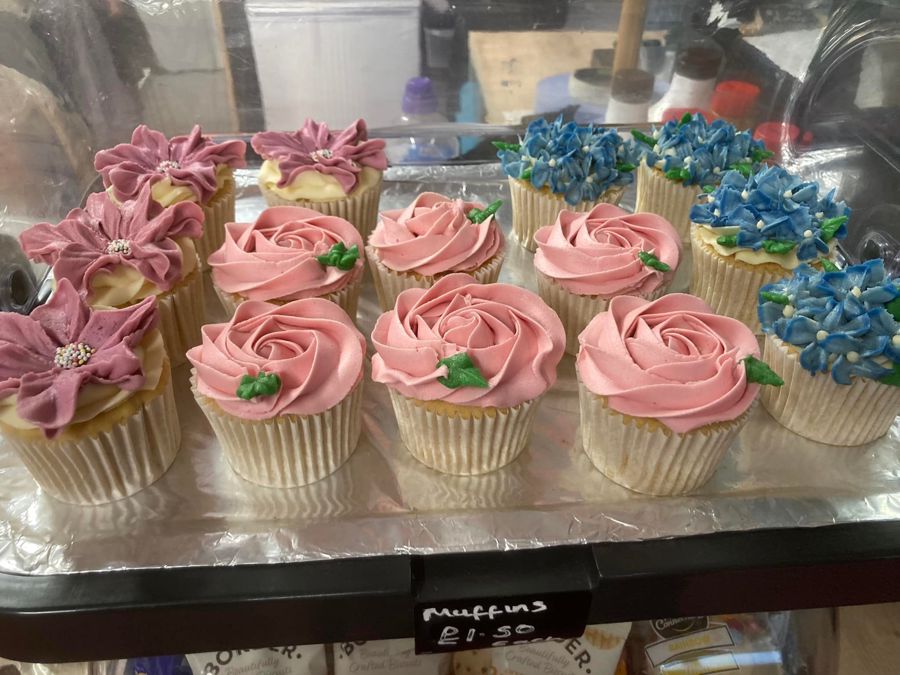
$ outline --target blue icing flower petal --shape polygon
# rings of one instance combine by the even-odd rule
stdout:
[[[815,340],[816,333],[819,328],[818,324],[814,321],[806,317],[801,316],[799,317],[795,317],[787,321],[783,331],[779,336],[785,341],[791,344],[798,345],[805,345]]]
[[[825,351],[820,348],[817,344],[811,343],[804,348],[800,354],[800,364],[806,370],[814,374],[817,372],[824,372],[828,366],[828,357]]]
[[[831,364],[831,376],[833,380],[839,384],[848,385],[852,384],[850,377],[852,365],[842,354]]]
[[[818,342],[826,352],[834,354],[844,354],[853,351],[859,352],[862,347],[862,342],[842,332],[829,334],[824,340]]]
[[[897,289],[892,284],[871,287],[862,293],[859,299],[864,303],[885,304],[898,297]]]
[[[783,316],[783,305],[771,302],[764,302],[758,306],[758,315],[761,325],[768,325],[772,324]]]

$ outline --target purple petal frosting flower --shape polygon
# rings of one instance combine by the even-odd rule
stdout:
[[[246,144],[238,139],[217,143],[202,135],[200,125],[195,125],[189,135],[174,136],[170,141],[161,133],[141,124],[133,132],[131,142],[120,144],[110,149],[102,150],[95,155],[94,167],[101,175],[106,188],[112,187],[116,199],[123,201],[136,199],[145,184],[153,185],[167,177],[173,186],[183,186],[189,188],[200,202],[207,203],[218,190],[217,177],[217,167],[225,165],[234,168],[245,167]]]
[[[127,391],[137,391],[144,385],[145,377],[142,364],[133,349],[157,323],[156,301],[152,296],[137,304],[123,309],[95,310],[86,305],[74,287],[65,279],[61,279],[51,300],[27,316],[13,313],[0,313],[0,400],[16,393],[16,411],[21,418],[41,428],[47,438],[53,438],[72,421],[76,411],[78,395],[84,386],[92,383],[113,385]]]
[[[149,185],[139,195],[138,199],[117,205],[105,192],[90,194],[84,209],[74,208],[59,224],[39,223],[22,232],[20,240],[24,252],[31,258],[50,265],[57,280],[67,279],[79,291],[90,297],[93,277],[101,271],[110,271],[121,265],[133,267],[162,291],[168,291],[181,279],[183,266],[182,252],[175,240],[181,237],[197,238],[202,235],[203,212],[197,204],[183,201],[167,208],[160,207],[152,198]]]
[[[387,159],[384,151],[385,141],[378,139],[369,140],[365,120],[359,119],[337,134],[331,132],[326,124],[307,119],[302,128],[294,132],[258,132],[251,138],[251,145],[263,158],[277,162],[281,175],[278,186],[284,187],[292,183],[297,176],[306,171],[313,171],[332,176],[339,182],[344,192],[349,194],[356,186],[363,167],[369,167],[381,171],[387,168]]]

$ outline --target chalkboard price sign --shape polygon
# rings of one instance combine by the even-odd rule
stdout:
[[[443,602],[420,602],[415,608],[416,653],[434,653],[507,646],[580,636],[584,633],[591,597],[588,591],[550,593],[545,595],[488,598],[481,600],[458,600]]]

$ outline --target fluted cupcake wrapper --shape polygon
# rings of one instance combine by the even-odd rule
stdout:
[[[366,255],[368,260],[380,306],[385,311],[392,309],[399,294],[411,288],[419,288],[428,289],[440,278],[450,273],[431,276],[425,276],[409,272],[398,272],[389,268],[380,261],[376,250],[370,246],[366,246]],[[498,280],[504,256],[502,252],[491,258],[478,268],[464,273],[471,275],[479,283],[493,283]]]
[[[510,408],[477,408],[448,405],[449,412],[437,411],[426,402],[408,398],[388,387],[402,440],[411,454],[425,465],[445,473],[460,475],[477,475],[496,470],[512,462],[524,449],[530,438],[535,415],[541,396]]]
[[[782,387],[763,386],[761,398],[764,407],[777,421],[791,431],[811,440],[832,445],[853,446],[870,442],[886,434],[900,411],[900,388],[865,378],[853,378],[852,385],[841,385],[833,381],[829,372],[813,375],[802,367],[799,360],[799,349],[793,348],[774,335],[766,334],[763,359],[785,381]]]
[[[519,243],[528,250],[533,252],[536,248],[533,236],[539,228],[554,223],[559,213],[564,210],[579,212],[589,211],[600,203],[618,204],[624,191],[624,187],[609,188],[594,201],[583,201],[573,206],[568,204],[562,196],[542,190],[536,190],[528,183],[519,179],[509,178],[509,183],[512,202],[512,229]]]
[[[657,214],[669,221],[679,234],[683,242],[687,242],[690,235],[690,209],[697,202],[697,197],[702,191],[702,187],[696,185],[686,186],[665,177],[662,171],[648,166],[643,160],[637,169],[637,188],[635,213],[646,212]]]
[[[204,306],[202,273],[197,268],[170,291],[157,296],[157,305],[160,317],[159,328],[162,334],[166,350],[173,367],[185,362],[187,350],[201,342],[201,327],[205,317]]]
[[[340,306],[355,323],[356,320],[358,301],[361,290],[363,274],[360,274],[359,278],[337,291],[319,296]],[[215,286],[215,291],[226,311],[227,317],[231,318],[239,305],[247,299],[241,295],[226,292]],[[272,299],[266,301],[278,305],[283,305],[293,301],[288,299]]]
[[[315,201],[317,200],[291,200],[282,198],[264,186],[260,185],[261,192],[269,206],[298,206],[314,210],[325,215],[340,217],[348,221],[356,227],[365,242],[373,229],[378,217],[378,210],[382,187],[382,176],[379,175],[378,183],[368,188],[362,189],[351,195],[341,199]]]
[[[208,204],[199,204],[204,214],[203,236],[196,243],[201,266],[204,271],[210,268],[207,261],[210,254],[218,249],[223,245],[225,237],[225,223],[234,221],[235,215],[235,184],[233,176],[233,172],[229,172],[224,181],[222,186],[212,198]]]
[[[578,336],[595,316],[608,308],[610,298],[604,298],[598,295],[578,295],[566,289],[555,280],[535,269],[538,285],[538,292],[540,296],[558,315],[565,329],[566,335],[566,352],[573,355],[577,354],[579,349]],[[664,295],[669,284],[665,284],[648,294],[636,296],[650,300],[654,300]]]
[[[282,415],[266,420],[245,420],[225,412],[212,400],[199,393],[196,388],[195,375],[192,370],[192,389],[196,399],[222,446],[226,459],[236,473],[250,482],[269,487],[286,488],[309,484],[322,479],[334,472],[348,460],[357,446],[361,430],[362,380],[341,402],[329,409],[314,415]]]
[[[675,433],[656,420],[635,418],[623,415],[611,409],[604,397],[596,395],[579,382],[579,395],[582,439],[585,452],[597,469],[614,482],[636,492],[660,496],[678,495],[688,493],[700,487],[710,479],[724,455],[749,417],[749,411],[733,421],[709,425],[687,433]]]
[[[82,505],[93,505],[111,502],[131,495],[152,484],[164,474],[175,459],[181,442],[181,433],[168,364],[163,372],[164,382],[157,393],[142,403],[133,413],[103,430],[80,437],[53,439],[33,439],[7,433],[6,439],[44,492],[63,502]]]

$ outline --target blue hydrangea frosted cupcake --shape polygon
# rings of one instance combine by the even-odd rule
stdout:
[[[821,268],[833,259],[837,241],[846,237],[850,208],[834,199],[834,189],[822,198],[817,182],[808,182],[778,166],[771,166],[746,178],[740,171],[726,172],[719,187],[691,209],[692,280],[691,292],[705,300],[715,312],[736,318],[758,331],[759,325],[756,313],[756,302],[759,289],[788,275],[803,262]]]
[[[573,122],[563,123],[561,115],[552,124],[541,118],[530,123],[525,136],[519,144],[495,142],[502,167],[509,179],[512,202],[513,231],[520,243],[529,250],[535,251],[534,233],[541,227],[553,224],[563,209],[579,212],[589,211],[598,203],[618,204],[624,190],[633,180],[634,163],[628,155],[629,148],[615,130],[590,125],[580,126]]]
[[[684,242],[689,239],[689,213],[703,187],[718,185],[724,173],[731,168],[736,168],[748,174],[763,161],[772,155],[760,141],[753,140],[749,131],[737,131],[733,125],[721,119],[708,123],[703,115],[686,113],[680,120],[671,120],[648,135],[633,129],[632,152],[638,157],[636,211],[656,213],[667,219],[679,232]]]
[[[764,359],[785,382],[782,388],[764,388],[762,404],[780,423],[795,433],[822,443],[848,446],[866,443],[887,433],[900,409],[900,285],[887,275],[881,260],[873,260],[838,271],[819,271],[807,265],[798,266],[792,277],[764,286],[759,293],[759,319],[765,332]]]

